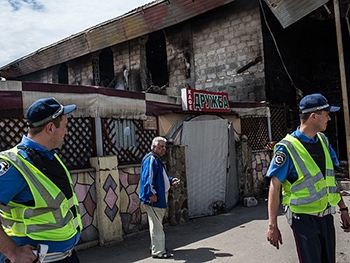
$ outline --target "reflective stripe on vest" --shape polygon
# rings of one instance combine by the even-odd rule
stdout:
[[[27,236],[34,239],[49,240],[55,240],[57,241],[69,239],[77,233],[77,229],[82,229],[82,225],[80,216],[78,212],[78,201],[72,188],[73,195],[68,201],[64,194],[39,170],[21,156],[17,154],[18,150],[16,147],[8,151],[0,153],[0,157],[9,161],[13,164],[26,180],[35,200],[35,207],[30,207],[10,201],[7,206],[1,205],[2,219],[3,226],[6,233],[11,236]],[[63,167],[72,187],[72,182],[68,171],[58,156],[55,153],[55,157]],[[74,219],[71,209],[75,209],[77,214]]]
[[[298,139],[288,135],[278,144],[284,145],[290,154],[298,174],[298,180],[291,184],[287,181],[284,184],[284,190],[289,191],[289,196],[284,195],[283,202],[284,204],[288,204],[291,208],[300,206],[304,206],[303,209],[307,211],[307,205],[320,201],[320,211],[326,207],[328,203],[334,206],[337,204],[340,199],[338,192],[338,188],[335,179],[332,161],[330,157],[328,144],[326,138],[322,133],[318,133],[320,141],[324,151],[326,164],[325,175],[324,177],[318,166],[312,169],[315,171],[311,172],[308,170],[312,167],[309,165],[315,163],[309,154],[305,154],[305,150],[303,145]],[[308,190],[308,196],[305,196],[305,191],[303,197],[301,198],[298,192],[304,190]],[[302,152],[303,160],[297,150],[302,147],[304,152]],[[313,211],[309,212],[314,212],[315,207],[313,207]],[[317,184],[319,189],[315,188]],[[308,162],[309,169],[306,164]]]

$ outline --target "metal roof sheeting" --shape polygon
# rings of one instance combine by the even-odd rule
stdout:
[[[157,0],[118,17],[97,25],[79,33],[71,36],[51,45],[42,48],[37,51],[0,68],[0,75],[6,78],[14,78],[56,65],[110,46],[112,46],[173,25],[189,19],[203,13],[236,0]]]
[[[315,10],[329,1],[330,0],[265,0],[265,1],[279,21],[284,28],[292,24],[305,16]]]

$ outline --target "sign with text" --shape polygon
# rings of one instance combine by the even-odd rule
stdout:
[[[154,116],[147,116],[146,120],[143,120],[143,128],[146,130],[157,130],[157,118]]]
[[[181,90],[182,96],[182,108],[184,111],[207,112],[230,112],[228,93],[218,92],[212,92],[185,88]]]

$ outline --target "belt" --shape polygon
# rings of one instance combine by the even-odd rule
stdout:
[[[47,263],[59,261],[71,256],[73,252],[73,247],[72,249],[65,252],[57,252],[47,253],[43,261],[41,262]]]
[[[48,247],[47,245],[40,245],[42,244],[38,245],[37,250],[33,250],[33,252],[36,256],[37,254],[37,259],[33,261],[36,263],[38,262],[43,263],[57,262],[71,256],[73,252],[73,248],[65,252],[55,252],[47,253]],[[11,261],[7,258],[6,257],[4,263],[11,263]]]
[[[329,207],[322,211],[321,212],[308,214],[309,215],[320,217],[323,217],[330,214],[334,214],[335,212],[335,208],[330,206],[331,207]]]

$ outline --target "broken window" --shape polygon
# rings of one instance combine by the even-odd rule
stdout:
[[[169,79],[167,65],[167,59],[166,44],[165,37],[163,31],[158,31],[153,33],[149,34],[149,37],[146,43],[146,54],[148,73],[147,80],[149,87],[149,91],[162,91],[168,83]]]
[[[99,56],[99,60],[100,80],[100,85],[104,87],[110,87],[114,88],[114,74],[113,57],[113,53],[111,49],[107,48],[102,50]]]
[[[58,73],[58,83],[63,84],[69,84],[68,81],[68,69],[66,63],[62,63],[59,68]]]

